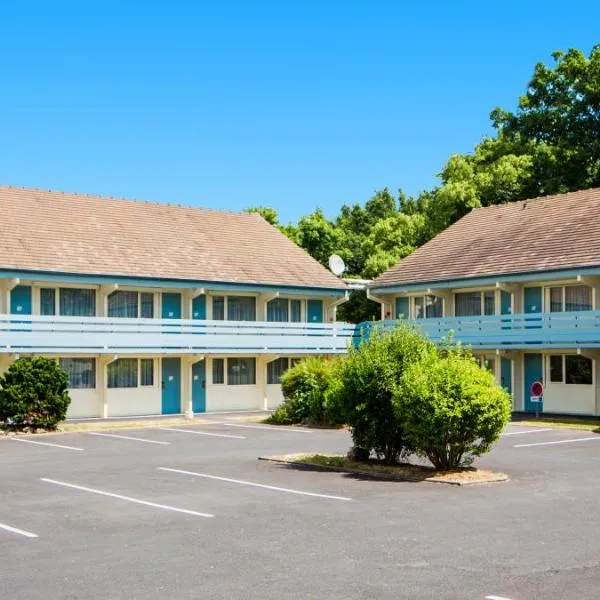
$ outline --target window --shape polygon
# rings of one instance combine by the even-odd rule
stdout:
[[[255,358],[229,358],[227,361],[227,373],[228,385],[254,385],[256,381],[256,363]]]
[[[108,364],[108,388],[130,388],[137,387],[138,373],[138,360],[134,358],[126,358],[124,359],[120,359]]]
[[[574,385],[593,385],[593,363],[591,359],[580,355],[554,355],[549,357],[550,375],[550,379],[551,383],[562,383]]]
[[[40,288],[40,315],[56,315],[56,288]]]
[[[478,292],[455,293],[455,316],[472,316],[491,315],[495,315],[495,293],[493,290]]]
[[[443,299],[437,296],[428,295],[414,298],[415,316],[416,319],[427,318],[441,318],[443,315]]]
[[[154,363],[153,359],[140,359],[140,386],[154,386]]]
[[[134,318],[138,318],[138,293],[134,291],[115,291],[108,296],[108,317]]]
[[[567,312],[592,310],[592,288],[584,285],[575,285],[571,286],[567,286],[551,287],[549,291],[550,301],[550,312]]]
[[[140,318],[154,318],[154,294],[152,293],[144,292],[140,294]]]
[[[225,320],[225,298],[222,296],[214,296],[212,299],[212,320]]]
[[[59,358],[59,364],[61,369],[68,373],[69,381],[69,389],[90,389],[96,387],[96,362],[94,358]]]
[[[90,317],[95,316],[96,310],[96,297],[94,289],[59,288],[60,306],[60,316],[79,316]]]
[[[281,380],[281,377],[289,367],[289,362],[288,358],[280,358],[275,360],[268,363],[267,368],[267,384],[280,384]]]
[[[291,322],[301,322],[301,300],[295,299],[291,299],[290,304]]]
[[[289,322],[289,302],[287,298],[276,298],[269,301],[267,305],[267,321],[274,322]]]
[[[224,365],[225,359],[221,358],[213,358],[212,363],[212,384],[224,384]]]
[[[490,372],[490,373],[495,374],[495,359],[491,358],[483,358],[482,361],[481,366]]]
[[[564,381],[563,372],[563,355],[553,355],[549,357],[550,369],[550,382],[561,383]]]
[[[227,319],[231,321],[256,321],[256,298],[243,296],[229,296],[227,299]]]

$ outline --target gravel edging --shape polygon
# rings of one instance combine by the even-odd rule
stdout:
[[[397,474],[387,473],[380,473],[345,467],[340,467],[324,465],[320,465],[282,457],[272,456],[259,456],[258,460],[307,468],[325,472],[334,472],[352,474],[362,477],[376,480],[403,481],[417,483],[421,482],[452,485],[461,487],[503,482],[509,481],[509,477],[505,474],[499,473],[497,477],[478,480],[467,480],[432,478],[420,478]]]

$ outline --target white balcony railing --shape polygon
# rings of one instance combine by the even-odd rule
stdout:
[[[106,318],[100,317],[68,317],[17,315],[0,315],[0,353],[97,354],[117,353],[122,354],[149,353],[172,354],[336,354],[345,353],[355,338],[355,325],[340,323],[331,324],[212,321],[203,320]]]

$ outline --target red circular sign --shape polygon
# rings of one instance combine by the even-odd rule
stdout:
[[[543,392],[543,386],[541,382],[537,381],[536,381],[532,383],[531,388],[531,394],[534,396],[542,396]]]

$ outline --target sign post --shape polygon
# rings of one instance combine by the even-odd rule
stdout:
[[[536,419],[539,418],[540,406],[543,402],[543,384],[539,381],[534,381],[531,385],[531,390],[530,402],[535,403],[536,407]]]

